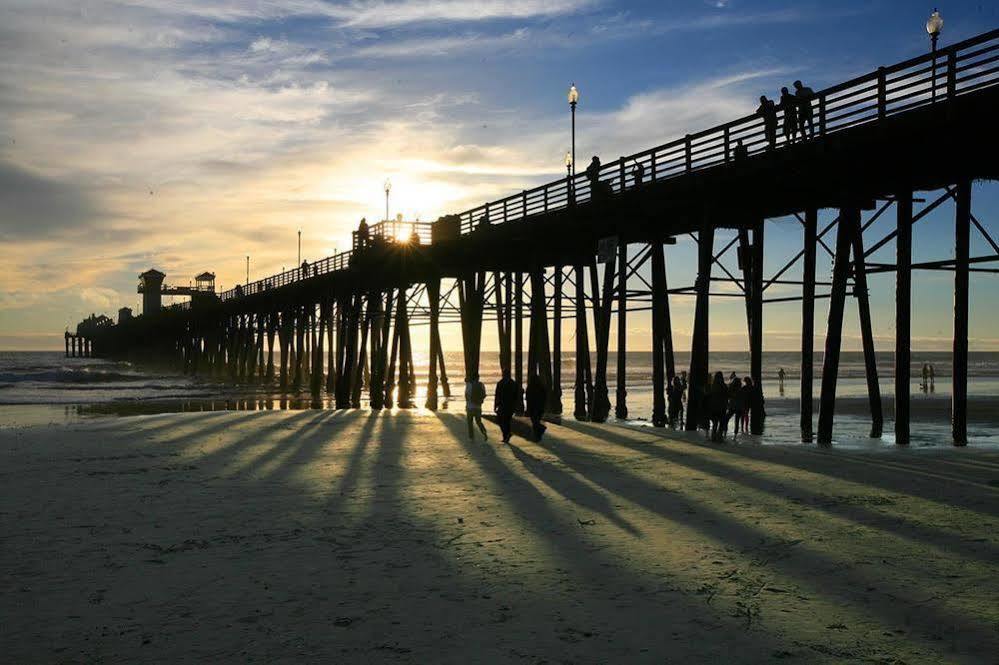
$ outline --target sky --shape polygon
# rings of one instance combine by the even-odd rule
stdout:
[[[137,306],[136,275],[152,266],[168,274],[167,282],[185,284],[203,270],[215,271],[222,289],[244,280],[248,255],[252,280],[296,263],[297,231],[302,230],[302,257],[313,261],[346,247],[359,219],[384,216],[384,180],[392,179],[391,212],[428,221],[560,177],[569,140],[568,85],[578,86],[577,153],[581,161],[596,153],[610,160],[752,112],[760,92],[772,94],[798,77],[817,89],[928,50],[924,23],[933,6],[907,1],[769,2],[694,0],[621,3],[604,0],[353,1],[297,0],[0,0],[0,350],[61,348],[63,331],[91,312],[112,314],[122,305]],[[913,348],[949,349],[952,275],[935,271],[914,277]],[[999,351],[999,298],[992,275],[975,275],[971,285],[971,349]],[[999,26],[999,3],[966,1],[939,4],[945,23],[941,46]],[[952,257],[953,205],[929,216],[914,229],[915,260]],[[712,303],[712,348],[738,350],[746,347],[745,309],[738,300]],[[801,305],[767,305],[764,327],[767,350],[797,348]],[[878,348],[890,351],[894,325],[893,279],[874,277],[871,291]],[[767,273],[777,269],[800,248],[800,229],[793,220],[776,220],[767,224]],[[999,186],[976,183],[973,212],[997,236]],[[683,240],[668,255],[670,285],[692,283],[695,252]],[[689,343],[693,301],[676,297],[672,309],[678,347]],[[629,348],[642,351],[648,343],[648,321],[636,315],[629,324]],[[846,349],[858,348],[855,306],[848,306]],[[458,331],[444,331],[446,347],[461,348]],[[971,255],[991,253],[976,232]],[[816,331],[824,331],[825,302],[817,304]],[[872,260],[891,260],[893,244]],[[819,278],[830,268],[820,255]]]

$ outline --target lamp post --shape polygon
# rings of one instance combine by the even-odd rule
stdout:
[[[385,221],[387,222],[389,219],[389,198],[391,187],[391,181],[387,178],[384,182],[383,186],[385,194]]]
[[[578,101],[579,94],[577,89],[573,82],[570,86],[567,96],[571,112],[571,163],[567,165],[572,169],[571,175],[575,175],[573,167],[575,161],[575,112]]]
[[[574,160],[571,151],[567,151],[565,157],[565,163],[567,171],[567,202],[571,205],[574,201],[572,170]]]
[[[298,231],[298,257],[297,266],[301,266],[301,239],[302,231],[300,228]]]
[[[939,36],[943,28],[944,22],[938,10],[935,8],[926,23],[926,30],[930,37],[931,43],[932,62],[931,67],[932,72],[931,77],[932,77],[931,100],[935,102],[936,96],[936,72],[937,68],[936,57],[937,44]]]
[[[250,258],[248,254],[246,257],[246,285],[248,288],[249,280],[249,276]]]

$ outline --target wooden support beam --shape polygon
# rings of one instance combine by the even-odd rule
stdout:
[[[858,306],[862,343],[865,361],[865,374],[867,383],[870,409],[872,418],[871,438],[881,438],[883,431],[883,415],[875,349],[873,337],[872,319],[863,248],[863,232],[859,224],[853,233],[852,240],[854,259],[854,293]]]
[[[685,427],[686,431],[696,431],[703,415],[702,403],[707,386],[709,343],[709,292],[713,254],[714,229],[707,217],[703,220],[698,236],[698,272],[695,285],[696,291],[695,313],[693,326],[688,389],[687,413]]]
[[[268,382],[273,382],[275,375],[275,367],[274,350],[275,338],[277,330],[277,313],[273,310],[267,313],[266,318],[267,354],[265,374],[265,380]]]
[[[315,340],[315,344],[313,356],[313,368],[311,378],[311,393],[315,404],[318,403],[324,381],[324,356],[325,358],[324,346],[326,331],[327,314],[325,301],[320,301],[320,311],[318,317],[318,329]]]
[[[351,404],[352,382],[354,376],[357,357],[357,347],[359,316],[361,305],[359,296],[344,295],[338,308],[341,313],[339,329],[343,332],[338,343],[340,358],[338,364],[338,382],[336,392],[336,408],[350,408]]]
[[[596,345],[596,364],[594,380],[594,390],[589,417],[594,422],[605,422],[610,412],[610,405],[607,381],[607,368],[609,344],[610,317],[612,305],[615,275],[615,264],[612,260],[604,265],[603,284],[600,288],[597,267],[595,259],[591,261],[589,270],[593,295],[594,328]]]
[[[401,330],[398,318],[398,308],[392,333],[390,349],[388,353],[388,367],[385,378],[385,382],[383,402],[386,408],[391,408],[395,402],[396,376],[400,342],[401,336]],[[398,305],[398,294],[394,297]]]
[[[617,316],[616,383],[615,418],[622,420],[627,419],[628,415],[627,398],[627,315],[627,278],[628,266],[627,243],[622,235],[618,240],[618,309]],[[622,190],[624,185],[622,176]]]
[[[533,376],[539,376],[545,388],[546,399],[545,411],[550,412],[550,406],[553,401],[552,362],[548,330],[544,268],[538,268],[530,272],[531,291],[530,312],[528,381]]]
[[[846,294],[847,278],[850,271],[850,253],[853,234],[859,227],[861,210],[857,207],[841,208],[838,224],[832,290],[829,309],[823,368],[817,440],[820,445],[830,445],[832,441],[832,433],[841,346],[842,328]]]
[[[657,427],[664,427],[667,422],[667,411],[664,348],[664,303],[668,299],[663,245],[661,241],[653,241],[652,246],[651,266],[652,288],[652,368],[653,402],[652,424]]]
[[[564,275],[563,266],[559,265],[555,267],[553,281],[554,290],[553,297],[553,368],[552,389],[550,405],[550,413],[558,415],[563,412],[562,393],[562,296]]]
[[[751,281],[746,284],[746,289],[751,295],[750,312],[751,316],[750,327],[750,355],[751,367],[750,372],[756,397],[751,400],[750,419],[750,430],[753,435],[763,435],[765,415],[763,397],[762,370],[763,324],[763,278],[764,242],[764,219],[759,219],[754,223],[751,262],[752,274]]]
[[[574,405],[574,418],[579,421],[588,421],[593,391],[590,370],[590,360],[588,338],[584,276],[584,269],[582,265],[575,265],[575,362]]]
[[[461,316],[462,334],[466,382],[477,379],[479,375],[479,369],[483,299],[485,288],[485,274],[481,272],[474,272],[460,278],[458,283],[459,305]]]
[[[387,312],[391,309],[392,294],[390,289],[387,300],[383,308],[381,292],[374,291],[368,294],[369,303],[373,306],[372,325],[370,349],[370,380],[368,386],[369,407],[374,410],[380,410],[384,403],[384,382],[387,347],[385,330],[390,326],[390,317]]]
[[[403,286],[399,290],[399,298],[397,306],[396,320],[400,330],[400,360],[399,383],[397,402],[400,408],[412,408],[415,385],[411,340],[409,326],[407,287]]]
[[[910,441],[910,391],[911,353],[910,349],[911,337],[911,259],[913,195],[911,188],[896,193],[897,216],[896,257],[897,268],[896,277],[896,318],[895,355],[895,421],[894,428],[896,445],[908,445]]]
[[[956,185],[954,194],[956,203],[955,226],[954,322],[953,327],[952,376],[953,380],[952,397],[952,427],[953,445],[958,446],[967,445],[967,388],[968,366],[970,224],[971,212],[971,179],[964,179]]]
[[[803,442],[811,442],[813,438],[813,397],[815,282],[818,210],[813,207],[805,211],[803,247],[802,310],[800,385],[800,424],[801,438]]]
[[[326,300],[327,304],[327,342],[328,350],[326,383],[325,387],[328,395],[333,395],[335,391],[337,370],[336,365],[337,357],[336,342],[336,299],[329,295]]]
[[[514,344],[514,379],[522,391],[525,386],[524,379],[524,347],[523,330],[524,308],[524,273],[517,272],[513,274],[514,284],[514,330],[513,334]],[[524,406],[521,400],[517,405],[515,412],[518,416],[524,414]]]
[[[441,342],[439,328],[440,300],[440,278],[430,280],[426,284],[426,290],[430,312],[429,351],[429,366],[427,388],[427,397],[425,406],[428,410],[436,411],[438,407],[438,371]]]
[[[508,272],[505,278],[502,272],[493,272],[497,332],[499,352],[499,359],[501,374],[511,372],[512,359],[511,352],[512,348],[510,324],[508,313],[511,307],[509,297],[511,293],[509,285],[510,276]],[[504,303],[504,288],[506,287],[507,299]]]
[[[359,310],[363,307],[363,315],[359,317],[360,323],[360,345],[356,355],[354,371],[351,382],[350,404],[352,408],[361,408],[361,397],[364,386],[364,372],[366,365],[367,351],[371,326],[371,320],[372,310],[370,301],[365,303],[366,298],[360,293],[357,297]]]

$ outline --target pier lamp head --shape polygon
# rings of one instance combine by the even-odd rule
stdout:
[[[926,23],[926,30],[930,37],[935,42],[942,30],[944,23],[944,21],[936,8],[935,7],[932,13]]]
[[[565,156],[565,160],[564,160],[566,167],[571,167],[573,162],[572,155],[571,151],[567,151]]]
[[[575,85],[571,84],[567,95],[568,101],[571,107],[574,109],[578,101],[579,95],[578,91]]]
[[[387,178],[384,182],[383,187],[387,195],[390,191],[392,186],[391,181],[391,180]]]

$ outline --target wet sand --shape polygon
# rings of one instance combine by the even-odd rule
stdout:
[[[660,432],[580,424],[552,426],[543,445],[516,438],[506,447],[490,425],[491,441],[468,441],[460,414],[383,414],[308,411],[187,413],[125,418],[99,418],[0,428],[2,651],[7,662],[612,662],[996,662],[999,636],[999,452],[939,449],[868,452],[728,444],[720,446],[667,438]]]

